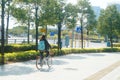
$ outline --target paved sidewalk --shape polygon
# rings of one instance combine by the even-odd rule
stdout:
[[[0,66],[0,80],[120,80],[120,52],[116,52],[118,53],[94,53],[76,54],[72,54],[64,56],[56,57],[53,58],[53,67],[50,69],[48,69],[45,65],[44,68],[41,70],[37,70],[35,64],[35,60],[33,60],[25,62],[14,63],[3,66]]]

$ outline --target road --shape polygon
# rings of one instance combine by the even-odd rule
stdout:
[[[93,53],[75,54],[71,54],[63,56],[55,57],[53,57],[53,64],[52,68],[48,69],[45,65],[42,70],[37,70],[37,69],[35,65],[35,60],[33,60],[25,62],[20,62],[16,63],[8,64],[4,66],[0,66],[0,80],[120,80],[120,52],[116,53]]]

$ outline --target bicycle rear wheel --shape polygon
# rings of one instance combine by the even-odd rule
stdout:
[[[43,65],[43,60],[41,60],[40,56],[37,56],[36,59],[36,67],[37,69],[41,69]]]

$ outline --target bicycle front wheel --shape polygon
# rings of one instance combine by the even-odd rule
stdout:
[[[41,69],[43,65],[43,61],[41,60],[40,56],[37,56],[36,59],[36,67],[37,69]]]
[[[52,65],[52,57],[50,56],[46,58],[48,67],[50,68]]]

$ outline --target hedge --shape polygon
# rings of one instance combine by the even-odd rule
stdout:
[[[116,47],[120,47],[120,43],[114,43],[113,46]]]
[[[29,50],[35,50],[36,49],[36,45],[35,44],[11,44],[11,45],[5,45],[4,50],[5,53],[11,53],[11,52],[21,52],[21,51],[29,51]],[[73,52],[76,52],[77,51],[78,52],[79,51],[79,52],[84,52],[84,51],[86,52],[86,51],[89,51],[89,52],[94,52],[94,48],[93,51],[92,51],[92,49],[89,51],[89,49],[83,49],[81,50],[81,49],[78,50],[78,49],[72,49],[73,50]],[[113,44],[114,47],[118,47],[119,48],[120,47],[120,43],[115,43],[115,44]],[[58,48],[57,45],[51,44],[54,49]],[[0,46],[0,52],[1,52],[1,46]],[[105,52],[108,48],[105,49]],[[96,49],[97,51],[100,51]],[[112,51],[114,51],[114,49]],[[111,50],[111,49],[110,49]]]
[[[31,50],[35,50],[36,48],[37,47],[33,44],[8,44],[10,45],[5,45],[4,50],[5,53],[13,52],[26,51]],[[0,47],[1,48],[1,45]],[[1,50],[0,51],[1,53]]]
[[[73,53],[80,53],[78,54],[83,53],[91,53],[106,52],[120,52],[120,48],[103,48],[89,49],[74,48],[66,48],[62,49],[61,51],[59,51],[56,49],[52,49],[52,50],[54,54],[51,56],[56,56],[65,55]],[[39,55],[39,52],[34,51],[36,50],[31,50],[29,51],[16,52],[10,53],[5,53],[5,60],[6,64],[8,62],[15,62],[22,61],[33,60],[37,58],[35,57]],[[2,57],[0,53],[0,64],[1,62]]]
[[[34,44],[12,44],[8,45],[5,45],[4,50],[5,53],[16,52],[26,51],[31,50],[36,50],[36,45]],[[54,48],[57,48],[57,46],[52,44],[53,49]],[[0,47],[0,53],[1,51],[1,45]]]

